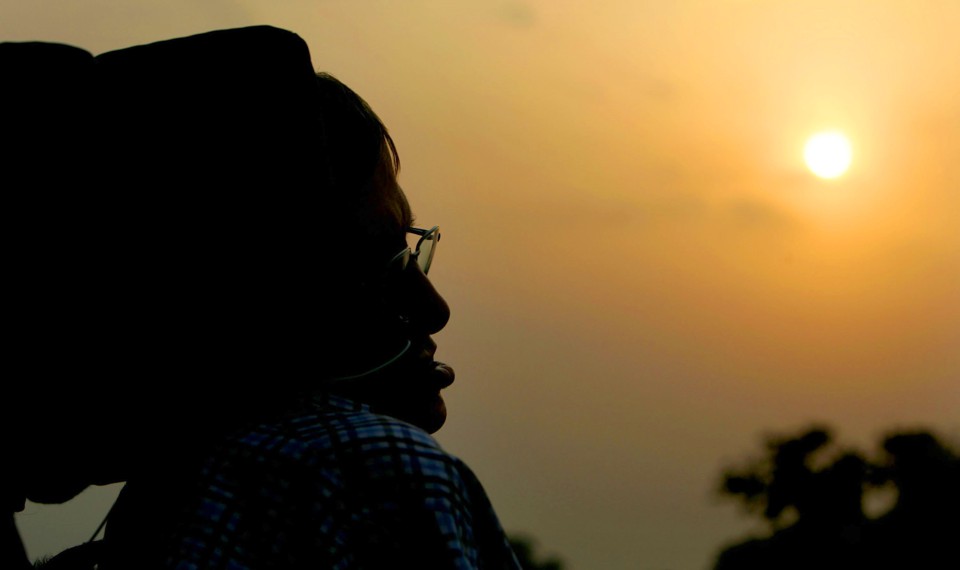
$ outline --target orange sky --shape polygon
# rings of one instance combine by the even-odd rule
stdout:
[[[0,0],[0,39],[63,41],[98,52],[216,28],[268,23],[294,30],[308,41],[317,67],[334,73],[365,97],[388,124],[401,151],[403,184],[423,225],[441,224],[446,233],[431,276],[454,309],[450,326],[438,336],[439,356],[457,368],[458,380],[447,396],[452,417],[438,439],[478,471],[507,529],[528,531],[575,568],[707,568],[722,543],[737,539],[750,527],[732,505],[716,506],[712,496],[721,466],[753,450],[764,431],[799,429],[813,419],[835,425],[841,438],[866,445],[896,426],[929,426],[960,440],[960,43],[960,3],[949,0],[659,1],[401,2],[344,0],[160,2]],[[108,489],[70,506],[48,509],[32,506],[19,520],[35,553],[87,537],[103,514]],[[855,159],[849,173],[833,182],[816,179],[802,165],[805,138],[823,129],[842,129],[852,141]]]

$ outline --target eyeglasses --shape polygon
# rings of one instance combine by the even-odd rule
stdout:
[[[430,229],[426,229],[411,227],[407,228],[407,232],[413,234],[420,236],[414,248],[408,247],[399,253],[389,262],[388,267],[393,267],[396,263],[401,270],[405,270],[411,259],[417,263],[424,274],[428,274],[436,250],[436,246],[440,239],[441,235],[439,230],[439,226],[435,226]]]

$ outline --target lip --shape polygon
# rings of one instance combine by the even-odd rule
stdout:
[[[420,343],[422,346],[419,359],[429,359],[432,361],[437,349],[437,344],[431,337],[427,337]]]
[[[439,389],[445,389],[454,383],[455,379],[455,373],[452,367],[442,362],[434,361],[433,364],[434,365],[431,377],[438,380],[436,387]]]
[[[414,366],[420,370],[427,382],[429,389],[438,391],[446,388],[453,384],[455,380],[455,373],[452,367],[442,362],[437,361],[434,357],[437,349],[437,345],[431,337],[427,337],[419,343],[421,347],[416,356]]]
[[[430,363],[434,362],[434,356],[437,349],[437,345],[430,336],[422,339],[415,339],[410,342],[414,348],[408,354],[409,361],[416,366],[424,366]]]

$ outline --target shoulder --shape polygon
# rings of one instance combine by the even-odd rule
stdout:
[[[402,481],[412,486],[444,483],[457,488],[467,468],[458,458],[444,450],[434,438],[421,429],[398,419],[364,410],[347,411],[328,411],[315,419],[311,418],[303,425],[308,428],[298,434],[300,440],[314,455],[313,459],[323,463],[328,459],[352,471],[347,475],[373,481],[393,480],[396,484]]]
[[[194,510],[193,526],[185,527],[175,555],[179,559],[212,560],[241,542],[245,551],[236,554],[237,560],[251,560],[249,568],[261,567],[260,561],[284,557],[289,561],[318,560],[317,567],[333,567],[345,561],[356,561],[360,567],[393,567],[397,560],[410,562],[414,568],[477,568],[482,560],[498,560],[489,567],[510,567],[512,555],[484,491],[470,470],[457,458],[447,452],[426,432],[401,420],[371,412],[368,408],[318,405],[237,432],[206,465],[201,496]],[[226,529],[210,541],[209,528]]]
[[[329,474],[336,472],[346,476],[374,479],[391,478],[409,478],[458,479],[469,470],[458,458],[445,451],[434,438],[419,428],[395,418],[375,413],[364,406],[315,406],[275,421],[258,424],[237,433],[225,443],[219,455],[226,459],[250,463],[269,463],[276,467],[280,465],[299,471],[323,470]]]

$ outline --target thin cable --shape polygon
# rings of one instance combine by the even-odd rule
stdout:
[[[91,537],[86,543],[90,543],[94,541],[104,528],[118,501],[115,501]]]
[[[337,383],[344,381],[355,380],[378,372],[388,367],[396,362],[407,353],[412,346],[412,341],[407,339],[404,348],[397,354],[386,361],[369,370],[355,375],[343,376],[327,379],[326,382]]]

